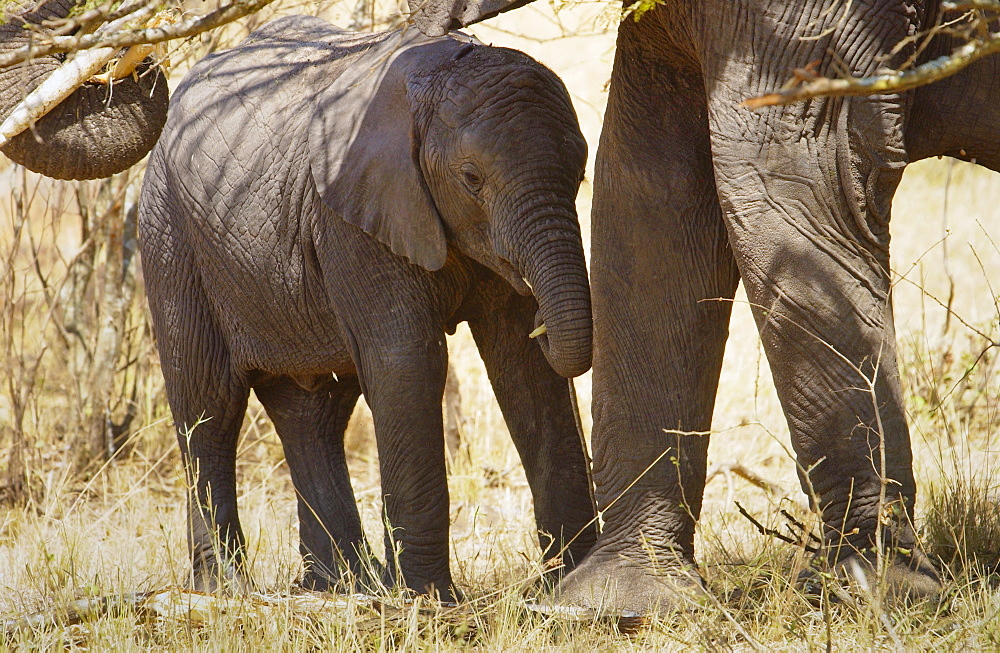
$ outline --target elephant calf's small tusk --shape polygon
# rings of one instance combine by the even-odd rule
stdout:
[[[547,328],[545,324],[542,324],[536,328],[528,334],[529,339],[533,339],[546,333],[547,332]]]

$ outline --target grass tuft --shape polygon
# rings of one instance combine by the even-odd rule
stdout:
[[[970,477],[958,469],[954,474],[944,477],[929,487],[924,499],[927,504],[922,536],[928,553],[936,558],[957,576],[967,572],[978,574],[1000,574],[1000,488],[993,473]]]

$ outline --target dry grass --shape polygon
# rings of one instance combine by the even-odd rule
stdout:
[[[740,465],[773,486],[769,493],[737,475],[717,474],[710,480],[698,536],[699,560],[714,599],[699,612],[674,615],[627,636],[610,623],[577,623],[530,613],[523,604],[540,569],[527,485],[467,329],[450,338],[452,358],[461,383],[464,454],[451,469],[453,569],[470,602],[456,615],[435,609],[375,610],[362,601],[315,611],[285,600],[264,608],[250,599],[200,620],[167,616],[125,605],[75,625],[65,625],[67,611],[80,597],[128,595],[180,584],[187,571],[183,477],[145,314],[141,283],[128,307],[107,414],[113,424],[134,412],[127,443],[109,464],[80,467],[77,452],[87,409],[85,374],[108,293],[100,284],[115,267],[112,248],[96,248],[91,282],[76,297],[80,338],[66,330],[68,272],[83,253],[76,185],[43,181],[9,167],[0,172],[0,185],[14,193],[0,217],[0,260],[4,260],[0,309],[0,485],[12,452],[19,451],[24,487],[0,486],[9,499],[17,490],[23,499],[0,507],[0,617],[18,619],[40,611],[56,618],[57,626],[18,627],[0,647],[119,649],[457,649],[471,645],[488,650],[729,649],[881,648],[994,649],[1000,646],[1000,589],[983,568],[995,565],[1000,517],[995,439],[1000,423],[1000,373],[997,352],[1000,280],[1000,177],[969,165],[933,160],[909,168],[895,204],[893,228],[897,327],[920,489],[919,520],[932,550],[945,561],[952,592],[941,606],[892,608],[862,599],[857,606],[812,604],[791,582],[808,561],[801,550],[760,535],[736,510],[735,499],[769,527],[783,528],[780,508],[807,520],[783,420],[744,298],[737,301],[716,414],[710,466]],[[482,40],[525,49],[561,74],[570,88],[592,151],[596,147],[613,49],[614,30],[605,31],[604,4],[578,4],[557,15],[543,5],[527,7],[474,30]],[[269,596],[289,597],[299,568],[293,491],[277,438],[258,403],[250,402],[238,459],[239,500],[253,576]],[[377,462],[369,413],[362,405],[351,422],[347,439],[355,490],[369,539],[377,549],[382,541]],[[345,1],[322,9],[341,24],[370,14]],[[89,183],[79,197],[92,214],[103,205],[99,185]],[[577,380],[586,429],[589,433],[590,375]],[[581,220],[589,228],[589,185],[580,195]],[[269,13],[294,11],[295,4],[286,1]],[[215,43],[189,48],[189,60]],[[539,41],[511,35],[531,31]],[[239,35],[231,26],[220,42]],[[183,50],[172,59],[183,70]]]

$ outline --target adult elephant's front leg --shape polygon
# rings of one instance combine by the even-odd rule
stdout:
[[[873,547],[881,542],[885,551],[910,551],[916,543],[910,523],[915,492],[909,441],[896,358],[889,271],[889,207],[905,163],[901,130],[907,108],[897,97],[838,99],[756,113],[738,108],[739,92],[750,96],[760,89],[743,86],[735,80],[761,79],[760,69],[743,70],[731,65],[725,70],[705,73],[716,81],[710,108],[717,185],[730,236],[786,417],[803,475],[803,489],[812,494],[822,514],[832,559],[841,561],[862,552],[866,560],[874,561]],[[890,567],[892,582],[924,592],[938,585],[920,552]],[[851,41],[851,52],[875,61],[879,42]],[[868,17],[866,24],[876,31],[878,21]]]
[[[386,521],[386,538],[387,583],[394,584],[400,580],[416,592],[436,594],[443,602],[455,599],[449,567],[449,498],[446,475],[441,403],[447,369],[447,350],[443,333],[408,333],[400,327],[396,333],[357,340],[375,346],[361,346],[359,372],[362,389],[373,415],[380,464],[383,501]]]
[[[712,173],[704,87],[697,70],[657,46],[658,13],[639,20],[622,22],[607,112],[597,159],[593,216],[592,278],[594,326],[593,427],[594,479],[605,526],[592,553],[562,584],[559,601],[607,610],[647,611],[685,605],[677,590],[699,585],[694,565],[694,525],[700,511],[705,480],[708,438],[731,309],[738,277],[718,205]]]

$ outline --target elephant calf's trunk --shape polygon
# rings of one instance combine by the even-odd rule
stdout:
[[[569,378],[581,375],[590,368],[592,355],[592,321],[589,284],[579,234],[569,233],[554,241],[548,237],[542,247],[545,254],[525,257],[533,263],[522,267],[522,272],[533,289],[539,308],[534,331],[530,335],[538,342],[551,366],[559,375]]]

